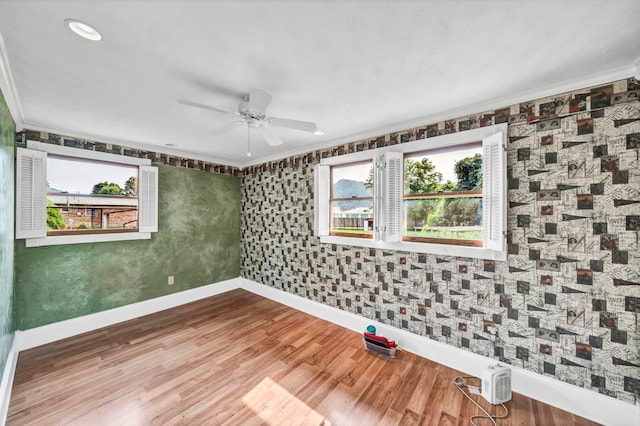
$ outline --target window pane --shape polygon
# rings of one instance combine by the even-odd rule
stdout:
[[[482,188],[482,144],[465,144],[461,147],[440,149],[427,152],[415,153],[405,156],[405,194],[416,194],[461,191],[478,190]]]
[[[482,196],[474,196],[470,197],[461,197],[449,198],[443,197],[423,199],[404,200],[404,210],[405,214],[403,235],[407,237],[430,238],[457,239],[482,240]]]
[[[365,162],[352,165],[340,166],[331,167],[332,179],[332,199],[362,197],[372,197],[373,183],[372,166],[372,162]]]
[[[372,161],[342,166],[331,167],[332,200],[331,205],[331,232],[336,233],[344,233],[359,234],[363,236],[371,236],[373,232],[373,186]]]
[[[137,192],[137,181],[138,167],[125,165],[65,157],[49,156],[47,160],[47,230],[57,232],[121,230],[134,230],[138,229],[137,216],[138,205]]]
[[[352,233],[366,235],[373,235],[373,200],[360,200],[360,207],[350,209],[352,201],[338,201],[332,202],[331,209],[331,217],[332,223],[331,230],[335,233]]]

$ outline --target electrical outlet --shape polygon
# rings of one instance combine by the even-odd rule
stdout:
[[[168,285],[173,285],[175,281],[174,280],[174,276],[168,276]]]

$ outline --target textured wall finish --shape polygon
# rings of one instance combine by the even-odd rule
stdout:
[[[14,203],[14,142],[15,126],[3,96],[0,91],[0,371],[4,371],[4,365],[11,345],[12,323],[12,299],[14,275],[13,263],[14,259],[14,218],[15,214]]]
[[[560,95],[349,144],[253,167],[244,173],[242,188],[242,275],[246,278],[459,347],[632,403],[640,400],[640,138],[640,86],[634,78],[599,87]],[[323,158],[505,122],[509,123],[508,164],[508,208],[509,256],[506,262],[399,252],[320,243],[313,235],[313,165]]]
[[[240,274],[239,242],[240,238],[240,178],[159,164],[159,232],[152,234],[151,240],[131,241],[25,248],[23,241],[17,241],[15,266],[16,282],[14,312],[15,328],[21,330],[96,312],[236,277]],[[175,276],[175,284],[171,286],[167,284],[169,275]]]

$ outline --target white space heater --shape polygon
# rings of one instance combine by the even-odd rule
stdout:
[[[481,394],[490,404],[500,404],[511,400],[512,396],[511,385],[511,370],[504,366],[497,365],[495,366],[489,366],[482,374],[482,387]]]

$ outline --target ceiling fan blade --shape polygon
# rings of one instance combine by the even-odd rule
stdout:
[[[184,68],[172,67],[168,71],[169,75],[192,86],[223,96],[237,99],[238,100],[242,100],[242,94],[234,91],[228,86],[220,84],[209,77],[204,77],[196,73]]]
[[[249,104],[252,111],[260,112],[264,113],[267,107],[271,103],[272,96],[266,92],[259,89],[252,88],[249,95]]]
[[[180,99],[177,102],[184,105],[205,109],[221,113],[228,114],[234,114],[236,113],[232,112],[221,109],[211,106],[191,101]]]
[[[233,130],[246,124],[244,121],[235,121],[228,123],[216,129],[211,132],[212,135],[221,135],[229,132]]]
[[[267,123],[263,123],[263,125],[258,128],[262,134],[267,143],[271,146],[275,146],[280,145],[283,143],[279,136],[275,133],[272,127]]]
[[[312,122],[301,121],[281,118],[271,117],[269,120],[270,123],[275,126],[288,128],[298,130],[305,131],[313,133],[317,130],[317,125]]]

